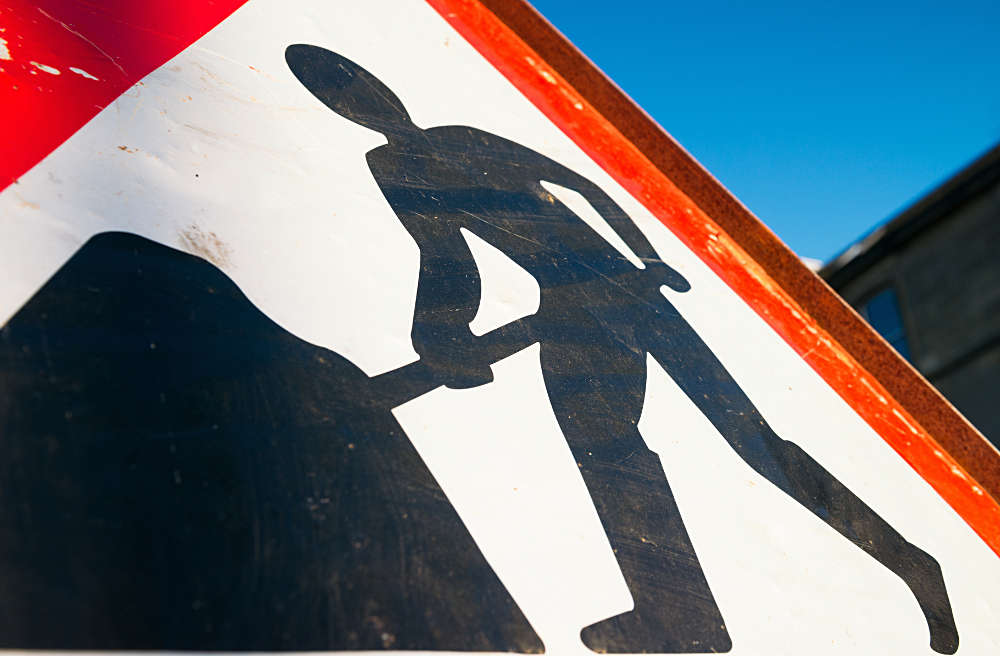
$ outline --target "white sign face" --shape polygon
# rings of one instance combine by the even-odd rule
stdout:
[[[0,598],[14,618],[0,625],[0,645],[10,649],[123,649],[545,652],[549,655],[727,651],[735,654],[1000,653],[1000,561],[985,543],[743,300],[487,62],[430,6],[418,1],[346,3],[252,0],[116,101],[0,195],[3,436],[16,457],[0,474],[3,499],[30,488],[10,467],[38,474],[24,512],[0,514],[0,569],[27,571]]]

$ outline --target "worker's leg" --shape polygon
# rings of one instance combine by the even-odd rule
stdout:
[[[713,353],[674,308],[668,306],[654,322],[648,322],[645,341],[650,352],[740,456],[756,471],[901,578],[913,592],[928,623],[932,648],[941,653],[953,653],[958,647],[958,638],[947,593],[938,563],[929,555],[911,544],[836,478],[796,445],[777,436]]]
[[[584,345],[542,345],[541,358],[547,389],[554,411],[580,469],[634,601],[634,610],[586,627],[580,635],[587,646],[596,651],[618,653],[668,653],[728,651],[731,642],[678,511],[658,457],[646,447],[636,427],[643,403],[646,367],[644,354],[621,350],[620,344],[597,344],[592,341]]]

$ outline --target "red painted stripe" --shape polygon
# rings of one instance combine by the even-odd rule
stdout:
[[[476,0],[427,0],[455,29],[570,138],[656,216],[738,294],[742,297],[837,393],[951,505],[999,556],[1000,552],[1000,507],[874,379],[782,289],[725,233],[551,67],[498,18]]]
[[[0,0],[0,81],[0,139],[4,153],[0,161],[0,192],[71,136],[99,112],[138,81],[189,46],[243,4],[247,0]]]

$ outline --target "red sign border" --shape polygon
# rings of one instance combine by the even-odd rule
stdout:
[[[426,0],[430,5],[549,119],[660,220],[760,315],[858,414],[957,511],[996,554],[1000,550],[1000,470],[1000,453],[845,303],[679,145],[524,0]],[[552,57],[559,65],[552,65],[533,45]]]

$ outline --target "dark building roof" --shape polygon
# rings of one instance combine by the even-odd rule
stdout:
[[[1000,182],[1000,144],[998,144],[936,189],[886,223],[851,245],[817,272],[835,289],[839,289],[887,255],[901,248],[923,231],[954,212],[954,209]]]

